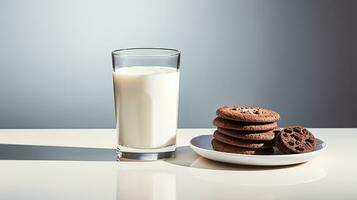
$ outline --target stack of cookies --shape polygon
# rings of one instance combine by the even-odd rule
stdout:
[[[266,155],[273,154],[274,138],[279,129],[277,129],[277,123],[281,116],[278,113],[268,109],[255,107],[225,106],[223,106],[216,110],[217,117],[214,119],[213,124],[218,127],[213,136],[212,145],[214,150],[232,153],[236,153],[258,155]]]

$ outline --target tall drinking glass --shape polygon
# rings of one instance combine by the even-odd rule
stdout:
[[[116,129],[118,137],[117,155],[119,159],[155,160],[174,156],[176,147],[176,136],[178,109],[179,89],[179,76],[180,52],[174,49],[156,48],[131,48],[112,51],[114,93],[116,117]]]

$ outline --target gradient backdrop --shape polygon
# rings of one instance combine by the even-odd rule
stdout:
[[[257,105],[271,108],[281,113],[281,125],[294,124],[302,124],[309,127],[357,127],[357,1],[277,0],[225,0],[180,0],[174,1],[162,0],[124,1],[116,0],[110,1],[64,0],[44,1],[0,0],[0,128],[114,128],[113,93],[111,75],[111,50],[128,47],[167,47],[176,48],[182,51],[182,60],[180,94],[179,127],[210,127],[217,107],[223,104]]]

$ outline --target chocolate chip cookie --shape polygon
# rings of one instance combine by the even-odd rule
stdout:
[[[282,153],[291,154],[305,153],[314,151],[316,148],[316,140],[313,134],[305,128],[301,126],[290,126],[281,130],[277,135],[275,141],[275,143],[277,147]]]
[[[276,112],[269,109],[257,107],[234,106],[224,106],[219,108],[218,108],[216,112],[217,116],[222,117],[220,118],[236,121],[246,122],[261,123],[269,123],[276,122],[280,119],[280,115]]]
[[[221,133],[228,136],[241,139],[244,140],[250,140],[257,141],[255,140],[262,141],[270,141],[274,139],[275,135],[275,134],[274,130],[258,132],[244,131],[240,131],[227,129],[218,127],[217,130]]]
[[[258,149],[261,148],[272,148],[274,145],[275,144],[271,141],[251,141],[243,140],[228,136],[221,133],[217,131],[215,131],[213,135],[214,139],[215,139],[223,143],[239,147],[248,148]]]
[[[219,141],[215,139],[213,139],[211,143],[214,150],[224,152],[231,153],[235,153],[253,155],[270,155],[274,153],[274,149],[272,148],[257,149],[247,148],[243,148],[226,144]]]
[[[229,120],[218,117],[216,117],[213,122],[214,125],[218,127],[227,129],[245,131],[268,131],[273,129],[277,127],[277,122],[267,123],[261,123],[257,124],[257,123],[252,124],[254,123],[241,122]]]

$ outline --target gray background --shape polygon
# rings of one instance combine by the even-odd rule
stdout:
[[[278,0],[216,1],[212,0],[148,1],[83,1],[62,0],[50,1],[0,0],[0,128],[114,128],[114,115],[111,73],[111,63],[110,52],[115,49],[127,47],[168,47],[180,49],[182,54],[180,97],[179,127],[210,127],[217,107],[223,104],[237,104],[266,106],[278,111],[282,116],[281,125],[292,124],[302,124],[309,127],[357,127],[357,121],[355,115],[357,111],[357,85],[355,81],[357,70],[357,1],[318,1],[314,0],[298,1]]]

